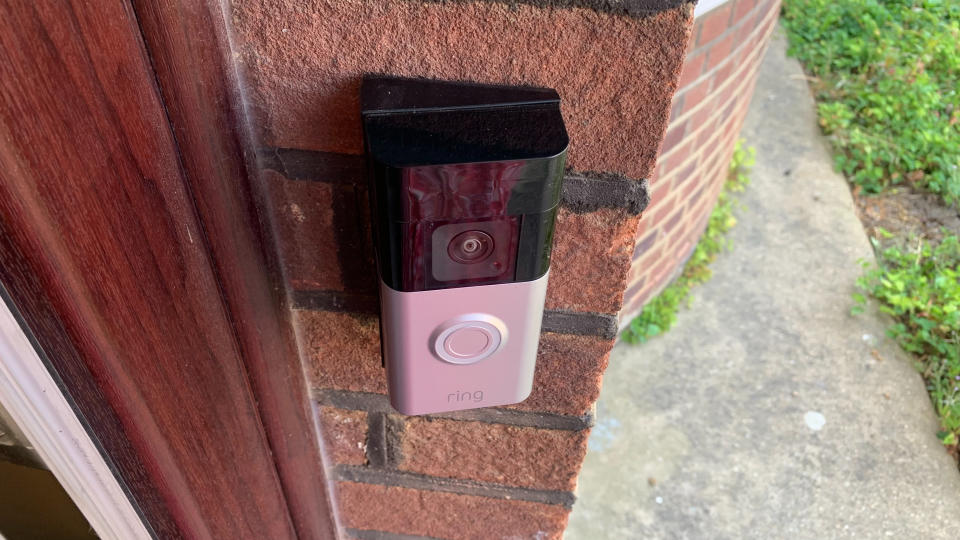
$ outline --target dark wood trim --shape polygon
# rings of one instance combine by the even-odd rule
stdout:
[[[222,270],[222,253],[209,254],[225,245],[208,239],[194,205],[196,183],[186,180],[133,9],[124,1],[77,2],[0,2],[0,195],[0,278],[59,375],[67,391],[157,535],[163,538],[293,538],[297,537],[247,374],[245,331],[233,327],[242,315],[230,301],[233,283]]]
[[[300,539],[335,538],[335,530],[307,385],[299,359],[274,241],[268,225],[258,217],[258,209],[268,209],[262,184],[256,176],[256,159],[247,133],[226,25],[220,1],[176,2],[157,0],[132,0],[180,151],[184,171],[211,249],[211,255],[247,367],[259,410],[276,462],[293,520]]]

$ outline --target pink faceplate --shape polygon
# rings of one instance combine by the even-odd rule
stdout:
[[[391,403],[396,410],[404,414],[415,415],[510,404],[523,401],[531,392],[548,277],[548,273],[535,281],[412,292],[397,292],[381,282],[382,329]],[[437,356],[433,342],[452,321],[461,322],[466,314],[483,321],[492,321],[505,327],[497,352],[475,363],[457,364],[442,360]]]

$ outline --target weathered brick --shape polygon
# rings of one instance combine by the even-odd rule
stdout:
[[[541,336],[532,394],[525,401],[510,408],[580,416],[587,413],[599,394],[603,372],[607,365],[609,354],[614,342],[600,337],[550,333],[545,331]]]
[[[523,3],[493,2],[436,2],[331,0],[311,3],[308,10],[297,0],[233,2],[231,17],[235,48],[247,82],[253,124],[259,139],[266,145],[358,154],[362,152],[359,112],[359,84],[363,73],[389,73],[399,75],[485,82],[550,86],[559,91],[571,141],[569,164],[579,170],[620,172],[634,178],[649,177],[670,106],[674,81],[679,75],[692,16],[692,5],[687,4],[644,17],[628,17],[582,9],[544,9]]]
[[[569,511],[565,507],[517,500],[507,500],[484,497],[351,482],[337,483],[340,515],[344,526],[349,528],[388,531],[396,533],[440,538],[480,540],[494,538],[529,539],[560,539],[566,524]]]
[[[577,214],[561,208],[556,219],[555,236],[546,304],[549,309],[564,309],[600,313],[615,313],[619,311],[627,272],[633,251],[635,231],[640,218],[621,209],[603,209],[593,212]]]
[[[416,417],[406,417],[400,453],[402,457],[397,466],[401,470],[435,476],[487,482],[505,485],[538,489],[572,491],[575,486],[575,479],[586,451],[587,430],[573,431],[521,427],[499,424]]]
[[[268,188],[276,229],[276,234],[282,262],[293,288],[339,290],[343,289],[338,258],[338,245],[335,236],[333,202],[333,185],[326,183],[288,180],[274,171],[264,170],[263,176]]]
[[[310,383],[314,388],[329,388],[380,393],[386,393],[386,375],[381,365],[378,319],[376,315],[304,310],[296,310],[295,321]]]
[[[367,413],[363,411],[346,410],[332,407],[320,406],[318,412],[327,456],[336,464],[363,465],[367,462],[366,455],[367,425]]]

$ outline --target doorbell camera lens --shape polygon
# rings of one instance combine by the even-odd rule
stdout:
[[[437,288],[447,288],[475,284],[489,284],[514,280],[517,256],[516,251],[519,232],[519,221],[511,217],[505,218],[453,223],[433,224],[432,234],[424,242],[424,251],[428,254],[425,258],[425,282]]]
[[[480,231],[467,231],[457,235],[451,242],[448,248],[448,253],[453,260],[461,264],[473,264],[481,262],[485,260],[493,253],[494,247],[494,242],[490,235]]]

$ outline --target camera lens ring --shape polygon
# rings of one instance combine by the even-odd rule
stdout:
[[[469,230],[457,234],[450,242],[447,250],[450,257],[456,262],[462,264],[475,264],[485,260],[494,252],[494,241],[492,237],[485,232],[477,230]]]

